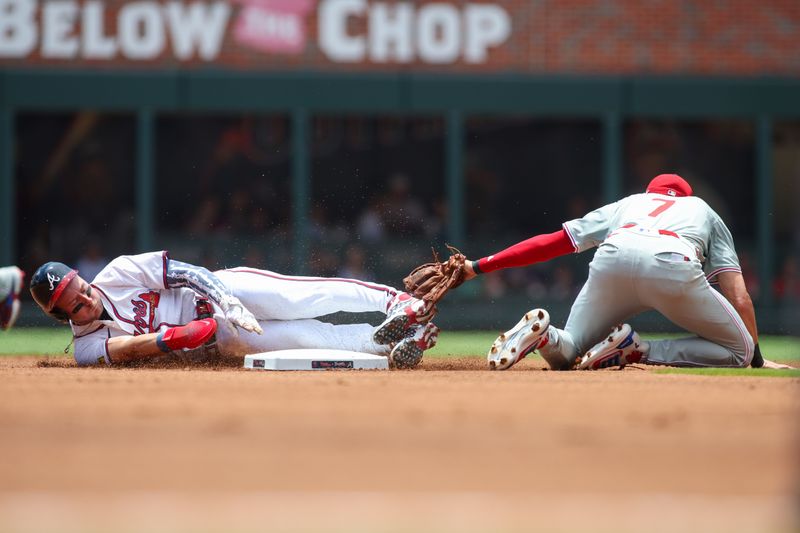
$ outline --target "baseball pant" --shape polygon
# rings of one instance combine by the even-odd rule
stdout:
[[[656,310],[675,324],[696,335],[682,339],[650,341],[646,359],[647,364],[678,366],[741,367],[749,365],[753,355],[753,341],[739,315],[728,301],[708,283],[691,244],[681,239],[666,235],[646,235],[623,230],[609,237],[598,249],[590,265],[589,277],[575,301],[564,329],[550,328],[548,344],[538,351],[553,368],[570,368],[577,358],[608,334],[613,326],[647,310]]]
[[[383,355],[389,353],[389,347],[375,343],[371,337],[375,328],[369,324],[336,325],[313,319],[336,312],[387,312],[390,302],[399,292],[392,287],[353,279],[288,276],[269,271],[246,268],[236,268],[215,273],[256,317],[263,329],[262,335],[239,331],[237,335],[222,327],[218,335],[219,347],[227,353],[237,354],[303,348],[323,348],[349,350]]]

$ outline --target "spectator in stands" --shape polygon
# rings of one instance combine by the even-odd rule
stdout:
[[[776,299],[786,302],[789,301],[800,302],[800,272],[798,269],[798,260],[796,256],[789,256],[783,262],[779,274],[775,279],[773,283],[773,292]]]
[[[82,278],[92,281],[98,273],[109,263],[108,259],[102,254],[100,244],[94,239],[90,239],[87,244],[83,254],[77,259],[75,267],[80,273]]]
[[[382,215],[384,226],[388,232],[397,235],[418,235],[423,233],[426,212],[421,201],[412,194],[410,181],[407,175],[398,172],[389,179],[389,189],[384,202]]]
[[[338,277],[371,281],[375,280],[375,275],[366,268],[366,254],[363,248],[357,244],[351,244],[347,249],[343,264],[338,273]]]

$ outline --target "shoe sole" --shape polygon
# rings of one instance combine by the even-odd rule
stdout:
[[[390,352],[389,357],[391,366],[398,369],[416,367],[422,359],[425,350],[434,347],[438,339],[439,328],[432,324],[425,326],[425,331],[422,338],[418,341],[411,339],[406,342],[399,344]],[[419,343],[424,341],[425,347],[421,347]]]
[[[386,320],[377,328],[373,336],[373,340],[378,344],[385,345],[400,341],[404,338],[407,331],[410,325],[410,318],[404,314]]]
[[[424,352],[416,343],[412,341],[399,346],[390,353],[390,363],[395,368],[402,369],[415,367],[421,362]]]
[[[432,319],[435,313],[435,308],[431,308],[425,315],[419,315],[412,321],[411,317],[404,313],[391,318],[387,318],[383,323],[379,325],[373,335],[373,339],[377,344],[386,345],[400,341],[404,339],[410,327],[416,324],[426,324]]]
[[[550,324],[549,313],[543,309],[539,308],[528,311],[515,326],[498,337],[492,345],[487,355],[490,370],[506,370],[515,364],[526,355],[529,348],[543,336]]]
[[[586,352],[578,366],[578,370],[596,370],[606,368],[612,366],[619,366],[620,357],[624,351],[617,346],[632,333],[632,328],[627,324],[620,324],[615,326],[607,338],[594,346],[590,350]]]

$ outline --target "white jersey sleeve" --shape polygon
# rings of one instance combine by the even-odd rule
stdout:
[[[167,251],[159,252],[151,252],[135,255],[119,256],[108,264],[96,277],[93,283],[105,287],[139,287],[157,290],[167,290],[167,269],[169,258]]]
[[[101,325],[94,328],[84,333],[74,333],[74,356],[76,361],[79,366],[87,366],[101,364],[111,365],[111,362],[107,347],[107,342],[110,337],[110,329]]]

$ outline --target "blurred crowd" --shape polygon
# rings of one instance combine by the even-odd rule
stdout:
[[[431,257],[431,246],[443,253],[448,236],[448,208],[445,191],[444,130],[441,118],[323,117],[312,120],[308,193],[308,275],[355,277],[398,285],[406,269]],[[292,151],[289,119],[284,116],[175,116],[156,119],[155,246],[169,248],[188,260],[214,268],[242,265],[285,271],[292,267]],[[112,257],[135,250],[139,223],[136,217],[135,123],[131,116],[79,113],[23,116],[19,123],[16,169],[18,178],[18,244],[22,266],[29,271],[46,260],[61,259],[77,266],[88,280]],[[601,125],[592,121],[476,118],[466,123],[465,196],[467,242],[453,244],[475,259],[537,233],[557,230],[562,221],[578,217],[603,203]],[[752,250],[755,240],[753,124],[725,121],[688,123],[637,120],[625,124],[624,194],[639,191],[652,176],[667,168],[683,173],[701,196],[725,218],[736,237],[748,286],[755,297],[762,293]],[[585,279],[588,256],[502,272],[482,279],[481,295],[492,300],[511,293],[563,301],[572,300]],[[775,230],[779,240],[771,295],[780,300],[800,301],[798,221],[790,200],[777,194]],[[800,126],[778,128],[775,151],[778,190],[791,190],[800,179]]]

